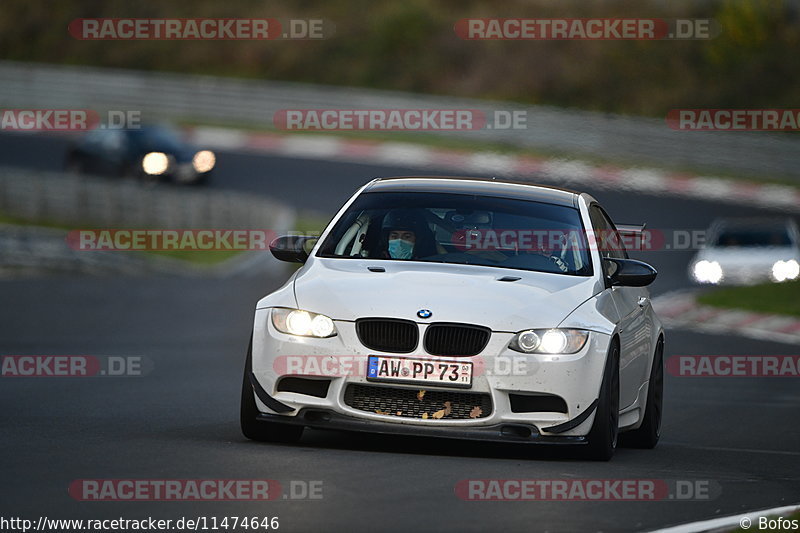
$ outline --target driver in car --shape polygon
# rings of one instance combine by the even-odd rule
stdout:
[[[424,216],[412,210],[392,210],[385,215],[382,226],[382,248],[384,257],[395,259],[415,259],[435,254],[435,248],[432,234],[424,220]]]
[[[412,258],[416,237],[415,232],[410,230],[393,230],[389,232],[388,239],[388,253],[390,257],[397,259],[408,259]]]

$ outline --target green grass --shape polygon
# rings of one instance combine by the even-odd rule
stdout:
[[[787,315],[800,316],[800,280],[791,282],[779,283],[767,283],[753,286],[741,287],[720,288],[701,295],[698,299],[700,303],[717,307],[743,309],[757,312]]]
[[[322,231],[328,223],[331,217],[328,217],[320,213],[312,211],[301,211],[298,215],[296,219],[293,231],[312,234],[315,233],[321,233]]]
[[[325,228],[331,218],[315,211],[305,210],[299,212],[296,218],[294,226],[291,231],[294,233],[300,233],[310,235],[320,235]],[[291,265],[291,268],[298,269],[303,265],[295,263]],[[306,249],[310,251],[310,247]]]
[[[209,266],[219,264],[236,256],[243,252],[239,250],[132,250],[124,253],[144,254],[148,256],[159,256],[179,260],[198,265]],[[61,230],[66,232],[77,229],[106,229],[92,224],[68,224],[56,221],[44,219],[28,220],[22,217],[0,213],[0,224],[37,227]]]
[[[126,253],[140,253],[180,260],[199,265],[209,266],[219,264],[241,254],[242,250],[153,250],[141,251],[135,250]],[[104,229],[91,224],[68,224],[51,220],[38,219],[33,221],[20,217],[0,212],[0,224],[4,224],[20,226],[30,226],[69,231],[76,229]],[[313,211],[301,211],[298,216],[292,231],[312,234],[321,233],[331,218]]]
[[[204,265],[209,266],[219,264],[241,254],[242,250],[151,250],[143,252],[148,254],[180,260],[199,265]]]
[[[7,214],[0,212],[0,224],[3,224],[19,226],[32,226],[53,229],[59,229],[67,231],[79,228],[86,229],[93,229],[91,226],[82,224],[80,225],[70,225],[52,220],[40,219],[33,221],[28,220],[22,217]]]
[[[238,255],[242,251],[234,250],[210,250],[206,251],[184,250],[166,250],[164,251],[152,251],[147,253],[160,255],[192,262],[198,264],[203,264],[210,265],[219,263]],[[313,211],[301,211],[296,218],[294,226],[290,231],[308,234],[320,234],[327,224],[330,218],[320,213]]]

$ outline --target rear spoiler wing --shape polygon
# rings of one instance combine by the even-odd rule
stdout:
[[[627,250],[649,250],[652,246],[650,242],[652,235],[645,231],[646,224],[620,224],[616,226],[624,245]]]
[[[619,232],[623,234],[638,235],[642,234],[646,228],[646,224],[619,224],[615,226]]]

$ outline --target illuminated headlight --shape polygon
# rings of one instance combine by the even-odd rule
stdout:
[[[204,173],[213,169],[215,165],[215,155],[212,151],[204,150],[196,153],[193,158],[192,164],[195,170],[199,173]]]
[[[143,157],[142,164],[143,169],[147,174],[154,175],[159,175],[165,173],[169,165],[169,160],[166,154],[159,152],[150,152]]]
[[[302,310],[283,308],[273,308],[271,314],[272,325],[280,332],[298,336],[315,337],[320,338],[331,337],[337,334],[333,321],[325,315],[317,314]]]
[[[773,264],[772,269],[772,276],[775,281],[780,282],[797,279],[800,274],[800,265],[795,259],[785,261],[778,261]]]
[[[580,351],[583,347],[589,335],[588,331],[572,329],[542,329],[538,330],[526,330],[516,333],[509,345],[510,349],[520,352],[527,353],[560,354],[571,354]]]
[[[718,262],[713,261],[702,260],[694,264],[693,271],[694,277],[698,282],[716,284],[722,280],[723,276],[723,272],[721,267]]]

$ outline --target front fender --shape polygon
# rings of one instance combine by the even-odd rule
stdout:
[[[282,307],[297,308],[297,302],[294,290],[294,282],[299,270],[296,270],[290,277],[281,287],[260,299],[256,305],[256,309],[263,309],[271,307]]]
[[[558,325],[559,328],[569,328],[580,329],[597,332],[612,336],[616,334],[620,318],[617,308],[614,303],[612,298],[610,292],[606,290],[589,299],[575,309],[563,320]]]

